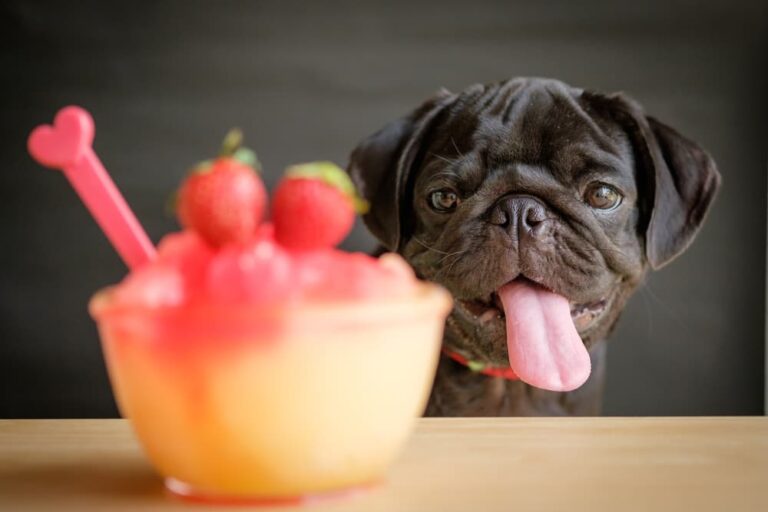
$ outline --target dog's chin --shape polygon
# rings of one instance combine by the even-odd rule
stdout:
[[[506,351],[506,319],[503,306],[497,292],[493,292],[481,298],[468,300],[456,298],[454,309],[449,320],[449,327],[453,327],[456,345],[468,354],[495,365],[503,366],[508,365]],[[610,328],[614,315],[610,313],[620,305],[616,303],[620,288],[617,284],[606,292],[584,302],[570,301],[571,318],[577,331],[588,349],[605,335]],[[477,343],[480,339],[484,342]]]

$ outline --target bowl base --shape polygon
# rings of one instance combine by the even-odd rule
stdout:
[[[185,501],[207,504],[220,505],[239,505],[273,507],[278,506],[286,506],[309,505],[320,502],[346,499],[370,491],[379,486],[380,482],[373,482],[324,492],[293,496],[280,496],[276,497],[262,496],[236,496],[213,494],[198,490],[189,484],[174,478],[169,477],[164,480],[165,487],[170,494]]]

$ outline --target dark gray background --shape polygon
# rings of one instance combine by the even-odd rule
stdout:
[[[580,87],[626,91],[645,105],[648,111],[708,148],[720,165],[725,185],[704,231],[688,253],[652,278],[633,299],[610,346],[606,410],[607,414],[760,414],[763,406],[766,164],[766,2],[629,2],[587,1],[487,2],[478,0],[411,2],[124,2],[121,8],[105,2],[4,1],[0,8],[0,376],[0,417],[93,417],[116,415],[94,327],[85,311],[86,301],[96,289],[119,280],[126,271],[62,177],[33,164],[25,153],[25,136],[36,123],[49,122],[59,107],[76,102],[93,112],[97,127],[95,148],[154,240],[176,226],[163,212],[166,199],[190,164],[213,154],[228,127],[240,125],[265,165],[268,185],[272,186],[285,164],[327,158],[343,164],[355,142],[417,104],[440,86],[452,88],[519,75],[553,76]],[[374,244],[360,224],[344,247],[367,250]]]

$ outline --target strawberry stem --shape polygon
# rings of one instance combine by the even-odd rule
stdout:
[[[262,168],[255,152],[248,148],[241,146],[243,139],[242,131],[238,128],[232,128],[225,136],[218,156],[221,158],[231,158],[258,171]]]
[[[238,128],[233,128],[224,137],[219,155],[221,157],[232,157],[242,144],[243,136],[242,131]]]

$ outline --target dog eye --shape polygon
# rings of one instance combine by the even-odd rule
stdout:
[[[603,183],[594,183],[589,186],[586,191],[584,197],[584,201],[590,206],[595,209],[608,210],[616,208],[621,202],[622,196],[615,188]]]
[[[429,200],[430,206],[436,211],[443,213],[446,213],[454,211],[460,202],[457,193],[450,189],[441,189],[430,193]]]

